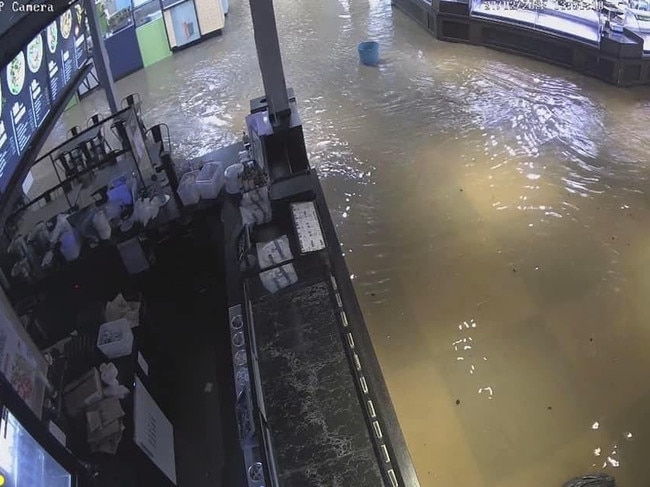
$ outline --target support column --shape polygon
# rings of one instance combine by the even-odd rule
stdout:
[[[257,55],[263,81],[265,93],[269,109],[269,116],[274,126],[283,125],[283,121],[289,120],[291,112],[284,73],[275,17],[272,0],[250,0],[250,5],[252,17]]]
[[[94,64],[98,77],[100,86],[104,89],[105,94],[112,115],[119,111],[114,82],[109,60],[104,43],[96,7],[94,0],[86,0],[85,4],[90,31],[93,44],[93,52]]]

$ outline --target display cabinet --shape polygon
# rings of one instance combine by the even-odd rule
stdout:
[[[4,409],[0,423],[3,433],[0,437],[0,485],[13,486],[28,485],[32,487],[72,487],[73,475],[57,462],[52,457],[45,448],[34,439],[25,428],[8,409]]]
[[[159,0],[163,12],[164,24],[169,42],[169,46],[172,51],[186,47],[195,43],[206,37],[220,33],[225,24],[225,17],[222,0]]]

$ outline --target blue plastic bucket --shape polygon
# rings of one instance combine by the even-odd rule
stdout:
[[[359,43],[358,48],[359,57],[361,62],[365,65],[372,66],[376,66],[379,61],[379,43],[372,41],[365,41]]]

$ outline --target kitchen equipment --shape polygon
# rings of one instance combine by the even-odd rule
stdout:
[[[134,337],[127,319],[124,318],[111,322],[104,323],[99,330],[97,342],[97,347],[110,359],[122,357],[131,353]]]
[[[12,270],[13,277],[20,276],[28,280],[32,272],[38,265],[38,260],[33,246],[29,244],[27,240],[24,236],[19,234],[14,239],[10,245],[8,250],[18,261]]]
[[[8,248],[9,253],[10,253],[16,257],[21,258],[26,257],[28,253],[28,249],[25,237],[21,234],[18,234],[12,241]]]
[[[51,267],[54,260],[54,252],[50,250],[50,251],[46,252],[42,260],[41,264],[41,268],[43,269],[47,269]]]
[[[28,260],[24,258],[14,264],[11,271],[11,276],[14,278],[19,278],[29,282],[31,279],[31,269]]]
[[[127,181],[125,175],[112,181],[109,187],[108,194],[109,201],[112,202],[118,203],[123,206],[129,206],[133,204],[133,197],[131,189]]]
[[[106,213],[103,209],[99,209],[92,217],[92,221],[93,225],[97,232],[101,240],[107,240],[110,238],[112,229]]]
[[[200,171],[195,182],[197,188],[202,199],[215,199],[219,195],[224,183],[224,164],[221,162],[207,162]]]
[[[66,230],[61,234],[60,241],[61,245],[60,249],[63,256],[68,262],[72,261],[78,258],[81,251],[82,244],[77,232],[71,228],[70,230]]]
[[[243,320],[241,315],[236,315],[231,321],[231,325],[234,330],[240,330],[243,326]]]
[[[260,269],[264,270],[268,268],[293,259],[293,256],[290,248],[288,236],[284,235],[279,238],[266,243],[259,242],[256,244],[257,258]]]
[[[163,151],[160,155],[162,169],[164,172],[167,180],[173,192],[178,189],[179,182],[174,163],[169,152]]]
[[[95,201],[95,205],[97,206],[101,206],[105,204],[108,200],[108,186],[103,186],[97,190],[92,193],[92,195]]]
[[[300,250],[303,254],[320,250],[325,249],[325,241],[315,205],[312,200],[307,202],[300,202],[291,204],[291,211],[295,229],[299,239]]]
[[[232,342],[235,347],[239,347],[243,346],[245,342],[243,332],[238,332],[234,334],[232,338]]]
[[[28,243],[30,243],[35,252],[42,255],[49,248],[48,231],[44,222],[39,222],[34,228],[30,234],[28,238]]]
[[[197,204],[200,199],[200,194],[196,184],[196,179],[200,171],[191,171],[182,176],[177,193],[181,199],[182,202],[185,206]]]
[[[238,194],[241,190],[241,176],[244,170],[244,166],[240,163],[236,163],[229,166],[225,169],[224,174],[225,183],[226,191],[230,194]]]
[[[17,419],[9,409],[4,409],[0,425],[2,433],[0,437],[0,475],[2,487],[19,487],[23,486],[36,487],[71,487],[73,480],[73,475],[54,459],[46,447],[40,444]]]

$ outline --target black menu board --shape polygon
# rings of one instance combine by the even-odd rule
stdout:
[[[5,69],[0,72],[0,191],[4,191],[9,178],[4,176],[12,174],[19,159],[18,152],[16,148],[14,135],[10,117],[10,110],[5,95],[8,91],[6,82]]]
[[[19,53],[10,63],[5,69],[3,75],[6,80],[8,90],[5,96],[6,108],[9,112],[9,117],[15,141],[19,154],[21,154],[27,146],[36,128],[32,105],[31,84],[31,77],[27,65],[27,61],[24,50]]]
[[[52,108],[52,104],[57,103],[68,84],[86,62],[88,55],[86,45],[86,23],[84,9],[79,5],[75,5],[39,34],[7,66],[0,68],[0,191],[4,191],[11,177],[38,129],[43,123]]]
[[[50,101],[49,86],[47,68],[47,64],[44,55],[45,48],[44,34],[40,32],[28,45],[25,52],[27,63],[27,76],[28,90],[30,94],[31,110],[34,120],[34,127],[36,128],[42,124],[51,108]]]
[[[85,63],[88,56],[86,38],[86,12],[82,5],[78,3],[73,8],[73,27],[75,51],[76,70],[80,69]]]
[[[73,9],[70,9],[62,14],[58,20],[59,32],[59,50],[61,58],[61,62],[64,85],[66,85],[71,79],[76,69],[75,48],[73,30]]]
[[[63,74],[63,68],[62,57],[59,50],[59,22],[57,19],[45,29],[46,48],[45,51],[46,53],[45,58],[47,63],[49,83],[52,100],[57,100],[60,92],[62,91],[65,85]]]

